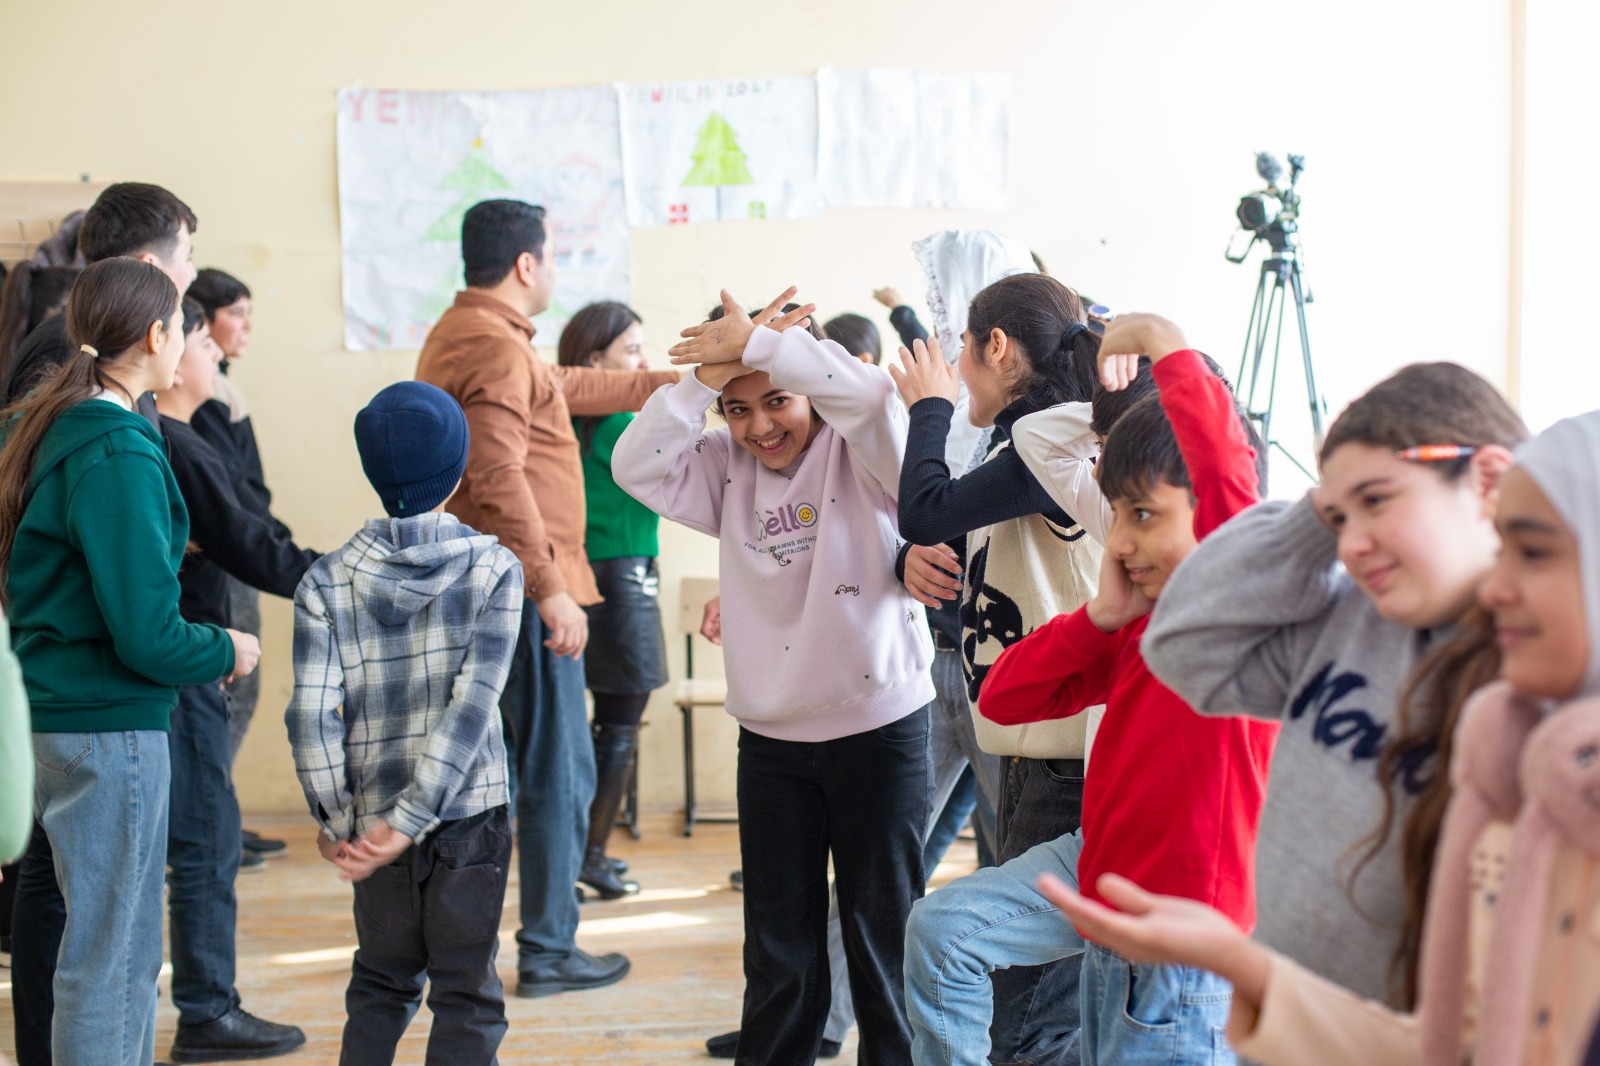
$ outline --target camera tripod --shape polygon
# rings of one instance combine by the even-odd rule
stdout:
[[[1326,403],[1317,391],[1304,306],[1311,298],[1306,295],[1298,249],[1290,232],[1285,240],[1270,240],[1271,254],[1262,262],[1236,387],[1249,418],[1257,424],[1265,449],[1276,448],[1309,478],[1316,480],[1316,474],[1272,434],[1272,428],[1286,304],[1293,299],[1307,397],[1313,433],[1314,451],[1321,451]],[[1256,406],[1262,382],[1262,366],[1269,338],[1272,342],[1271,362],[1267,371],[1265,407]]]

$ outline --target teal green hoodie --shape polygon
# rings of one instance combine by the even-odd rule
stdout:
[[[100,732],[167,729],[179,686],[217,681],[233,669],[233,645],[224,628],[187,623],[180,617],[178,571],[188,539],[188,515],[157,431],[146,419],[111,402],[91,399],[65,411],[44,435],[30,481],[31,495],[19,524],[5,580],[11,614],[12,644],[21,664],[35,732]]]

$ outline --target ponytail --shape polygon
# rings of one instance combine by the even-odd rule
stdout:
[[[968,329],[980,350],[993,330],[998,329],[1020,348],[1022,366],[1009,391],[1009,403],[1025,399],[1033,410],[1069,402],[1090,402],[1095,392],[1100,337],[1088,328],[1082,301],[1073,291],[1055,279],[1042,274],[1025,273],[1008,276],[984,288],[973,298],[968,313]]]
[[[22,398],[0,413],[0,431],[7,432],[0,454],[0,602],[9,602],[7,577],[16,534],[28,501],[34,465],[44,438],[59,416],[76,404],[113,389],[127,395],[126,390],[105,372],[105,367],[118,362],[145,339],[151,324],[159,321],[170,327],[178,301],[176,286],[159,268],[130,257],[111,257],[85,269],[72,290],[65,313],[69,340],[75,348],[65,363]]]

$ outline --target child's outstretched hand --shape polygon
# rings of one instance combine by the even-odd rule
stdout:
[[[915,341],[910,352],[903,346],[899,350],[902,369],[891,365],[889,371],[907,408],[926,398],[943,398],[954,404],[959,395],[956,371],[945,359],[938,341],[931,338],[926,342]]]
[[[1089,620],[1103,632],[1115,632],[1137,619],[1150,613],[1154,605],[1152,600],[1129,578],[1126,567],[1110,550],[1103,553],[1098,587],[1095,595],[1086,606]]]
[[[1137,377],[1139,356],[1148,356],[1154,364],[1173,352],[1189,348],[1184,336],[1177,325],[1160,316],[1144,313],[1131,313],[1115,316],[1102,337],[1098,359],[1101,381],[1107,391],[1122,391]]]
[[[960,563],[956,553],[945,544],[933,546],[912,545],[908,551],[905,559],[903,583],[913,598],[925,606],[937,610],[945,601],[954,600],[960,595],[962,588]]]
[[[723,316],[717,320],[690,327],[681,333],[685,340],[673,346],[667,354],[674,364],[709,364],[740,361],[749,339],[757,327],[766,326],[777,331],[805,324],[816,305],[808,304],[786,313],[780,309],[798,292],[792,285],[756,315],[750,317],[728,290],[721,290]]]
[[[1113,905],[1109,907],[1080,895],[1051,874],[1040,875],[1037,889],[1065,915],[1084,936],[1135,963],[1173,964],[1209,970],[1233,981],[1235,994],[1257,1010],[1264,995],[1271,957],[1219,911],[1203,903],[1180,897],[1156,895],[1117,874],[1105,873],[1095,882],[1099,894]]]

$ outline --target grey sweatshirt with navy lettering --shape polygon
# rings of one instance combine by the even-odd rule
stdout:
[[[1243,513],[1202,541],[1164,588],[1141,646],[1152,673],[1204,715],[1241,715],[1282,721],[1257,848],[1258,940],[1364,997],[1399,1005],[1390,990],[1389,970],[1398,942],[1404,902],[1397,831],[1351,883],[1351,875],[1383,813],[1383,796],[1376,765],[1410,672],[1444,632],[1424,633],[1383,618],[1336,561],[1336,538],[1316,515],[1308,499],[1291,505],[1267,502]],[[1435,766],[1412,768],[1396,789],[1397,817],[1403,819],[1416,792]]]

